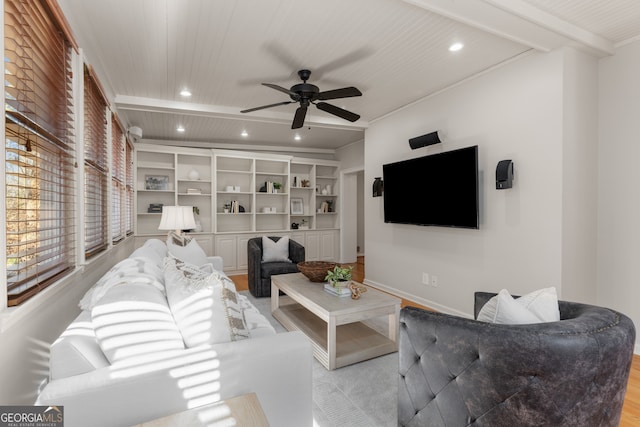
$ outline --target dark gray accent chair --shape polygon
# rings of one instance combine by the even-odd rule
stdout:
[[[627,316],[606,308],[559,300],[560,321],[526,325],[493,324],[409,307],[402,309],[400,316],[399,352],[398,426],[456,427],[461,426],[554,426],[563,427],[618,426],[627,385],[635,341],[635,326]],[[475,296],[475,318],[486,302],[496,294],[477,292]]]
[[[283,274],[299,272],[296,263],[305,261],[305,248],[299,243],[289,238],[289,258],[292,262],[262,262],[262,237],[249,239],[247,247],[248,253],[248,287],[252,295],[256,297],[269,297],[271,294],[271,275]],[[269,236],[270,239],[277,242],[281,237]]]

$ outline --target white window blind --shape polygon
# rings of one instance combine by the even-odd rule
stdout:
[[[85,67],[84,80],[84,113],[85,121],[84,127],[85,183],[84,187],[85,195],[85,256],[88,258],[106,249],[108,245],[108,225],[107,221],[108,213],[107,199],[108,183],[107,128],[107,103],[96,79],[88,67]]]
[[[75,254],[74,211],[74,165],[75,167],[71,62],[72,45],[61,23],[54,18],[57,14],[48,2],[5,0],[4,6],[5,54],[5,167],[6,189],[6,257],[8,306],[17,305],[34,295],[74,267]]]

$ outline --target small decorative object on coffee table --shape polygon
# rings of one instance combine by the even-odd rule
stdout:
[[[354,282],[350,282],[349,288],[351,292],[351,298],[355,300],[359,299],[361,296],[361,294],[367,291],[366,287],[360,284]]]
[[[344,267],[336,264],[333,270],[328,270],[326,275],[324,279],[330,283],[334,287],[348,287],[352,278],[352,266]]]
[[[328,271],[333,270],[337,263],[332,262],[322,261],[305,261],[297,264],[299,271],[303,274],[312,282],[324,282]]]

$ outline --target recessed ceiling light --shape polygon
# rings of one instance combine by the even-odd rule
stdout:
[[[182,91],[181,89],[180,95],[184,97],[188,97],[192,96],[192,93],[187,89],[183,89]]]
[[[294,136],[294,140],[299,141],[301,140],[301,136],[298,134],[297,134]]]
[[[244,137],[248,137],[249,134],[248,133],[246,130],[244,130],[241,132],[241,136]]]
[[[449,50],[449,51],[454,52],[461,50],[464,46],[464,44],[457,42],[450,45]]]
[[[176,129],[176,131],[181,133],[185,132],[185,128],[181,125],[178,125]]]

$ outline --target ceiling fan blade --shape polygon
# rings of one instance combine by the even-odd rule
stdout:
[[[362,94],[357,88],[353,87],[346,87],[344,88],[338,89],[321,92],[317,95],[319,100],[326,100],[342,98],[361,96]]]
[[[292,124],[291,129],[296,129],[300,128],[304,125],[305,115],[306,117],[307,108],[306,106],[300,106],[296,111]]]
[[[290,90],[285,88],[278,85],[267,83],[262,83],[262,85],[266,86],[279,91],[287,94],[297,99],[300,96],[296,93]]]
[[[273,107],[277,106],[286,105],[294,102],[296,101],[283,101],[285,102],[281,102],[262,106],[248,109],[240,111],[242,113],[247,113],[259,110]]]
[[[360,117],[360,115],[354,113],[324,102],[320,102],[316,104],[317,108],[318,108],[324,111],[342,118],[351,122],[357,121]]]

